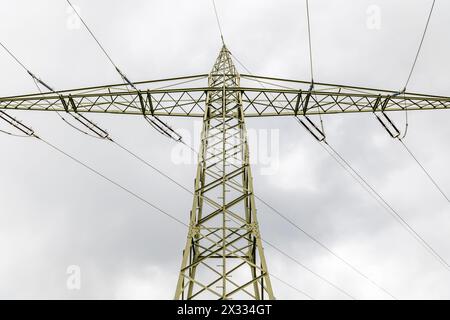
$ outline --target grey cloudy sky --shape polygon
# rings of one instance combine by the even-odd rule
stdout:
[[[0,135],[1,154],[0,213],[0,298],[135,298],[170,299],[173,295],[187,230],[35,140]],[[254,171],[255,192],[396,296],[403,299],[450,299],[450,274],[336,164],[304,130],[291,119],[248,119],[248,129],[279,129],[279,169],[273,175],[261,175],[261,164],[256,164]],[[330,0],[312,0],[310,4],[316,81],[369,86],[397,90],[404,86],[432,1]],[[220,41],[211,2],[207,0],[191,1],[102,1],[73,0],[90,26],[127,76],[135,81],[209,72],[220,48]],[[398,211],[446,260],[450,260],[450,207],[414,162],[369,114],[324,115],[324,122],[329,141],[363,174]],[[31,70],[58,89],[119,82],[120,78],[83,28],[72,28],[70,11],[65,0],[1,0],[0,38]],[[216,0],[227,46],[255,74],[309,80],[308,53],[304,1],[258,1]],[[34,128],[36,132],[130,188],[182,220],[187,221],[192,199],[189,195],[109,143],[83,136],[63,123],[56,114],[18,111],[13,114]],[[258,203],[258,212],[262,235],[320,274],[334,282],[359,299],[389,298],[380,291]],[[174,164],[171,156],[174,144],[156,133],[139,117],[92,115],[91,119],[108,129],[113,137],[186,185],[193,186],[195,165]],[[450,96],[449,64],[450,46],[448,39],[450,2],[437,1],[427,37],[409,87],[411,91]],[[450,192],[448,136],[450,113],[444,111],[411,113],[407,143],[444,189]],[[266,248],[269,271],[282,277],[317,299],[341,299],[346,297],[270,248]],[[28,75],[0,50],[0,96],[36,92]],[[81,290],[68,290],[66,269],[70,265],[80,265],[82,276]],[[302,295],[273,279],[275,295],[280,299],[304,299]],[[367,10],[372,4],[380,10],[380,29],[367,28]],[[191,119],[169,119],[173,127],[192,131],[195,126]],[[397,114],[391,117],[403,128],[404,114]]]

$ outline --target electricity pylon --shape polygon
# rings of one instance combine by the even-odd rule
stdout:
[[[450,97],[322,83],[239,74],[233,63],[230,53],[224,44],[210,73],[182,77],[122,84],[118,84],[0,98],[0,118],[26,134],[34,132],[4,112],[8,110],[31,110],[64,112],[77,115],[75,119],[95,132],[99,129],[81,114],[88,113],[128,114],[154,118],[169,116],[203,118],[202,138],[195,184],[193,204],[191,209],[188,234],[175,295],[175,299],[211,298],[228,299],[237,298],[274,299],[258,226],[253,189],[245,122],[246,117],[295,116],[317,140],[322,141],[326,136],[314,122],[313,116],[343,113],[372,112],[392,137],[399,137],[400,132],[386,113],[394,111],[450,109]],[[208,77],[208,85],[184,87],[187,82],[201,81]],[[250,86],[256,82],[264,87]],[[243,80],[251,85],[242,86]],[[99,133],[107,138],[103,131]]]
[[[229,299],[233,297],[246,297],[260,300],[265,297],[273,299],[273,293],[262,246],[257,219],[253,189],[241,92],[226,90],[230,87],[239,87],[240,79],[227,48],[223,46],[208,78],[209,86],[219,88],[215,91],[208,91],[206,99],[206,107],[203,120],[202,140],[195,184],[195,192],[187,240],[183,255],[182,264],[175,295],[176,299],[184,298],[191,299],[206,293],[214,295],[221,299]]]

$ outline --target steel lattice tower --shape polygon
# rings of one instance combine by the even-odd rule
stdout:
[[[257,219],[253,189],[248,147],[241,93],[237,91],[228,91],[227,87],[240,87],[240,77],[232,61],[229,51],[224,44],[208,78],[208,85],[219,89],[208,92],[203,120],[202,138],[195,184],[195,193],[190,218],[190,224],[175,295],[175,299],[189,299],[212,295],[222,299],[228,299],[233,297],[258,299],[273,298],[273,293],[262,246]]]

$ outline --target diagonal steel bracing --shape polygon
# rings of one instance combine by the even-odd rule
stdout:
[[[249,154],[242,102],[242,94],[238,91],[229,91],[227,87],[239,87],[240,78],[231,59],[229,51],[223,46],[208,78],[209,87],[218,88],[207,92],[203,124],[202,141],[195,185],[195,190],[188,234],[175,295],[176,299],[210,298],[215,296],[221,299],[245,298],[250,299],[270,299],[274,298],[263,250],[257,221],[251,174],[249,163]],[[205,198],[220,204],[218,208],[204,206]]]
[[[313,89],[310,82],[304,81],[248,75],[241,75],[237,84],[231,74],[209,73],[210,81],[206,87],[203,81],[208,75],[204,74],[182,77],[139,82],[134,83],[136,89],[130,90],[123,84],[117,84],[60,91],[7,97],[0,97],[0,110],[25,110],[82,113],[100,113],[155,116],[204,117],[206,100],[215,100],[222,95],[223,85],[216,79],[210,80],[218,77],[225,81],[225,95],[228,100],[233,96],[240,96],[243,105],[230,107],[235,112],[242,107],[245,117],[280,116],[290,116],[366,112],[373,112],[377,113],[407,110],[427,110],[450,109],[450,97],[352,86],[337,84],[315,83]],[[209,112],[221,112],[212,107]]]

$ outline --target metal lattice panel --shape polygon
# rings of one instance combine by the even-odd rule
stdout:
[[[0,98],[0,109],[11,110],[26,110],[123,114],[140,115],[198,117],[204,117],[207,96],[216,95],[224,88],[218,79],[225,79],[225,91],[230,95],[241,95],[244,117],[309,115],[363,112],[376,112],[410,110],[450,109],[450,97],[384,90],[331,84],[315,83],[313,89],[310,82],[246,75],[242,76],[248,87],[234,81],[235,68],[224,73],[221,66],[216,66],[209,76],[209,83],[205,86],[206,74],[183,77],[134,83],[138,91],[125,85],[111,85],[72,90]],[[197,86],[183,87],[187,83],[197,83]],[[260,85],[257,87],[249,86],[256,82]]]

